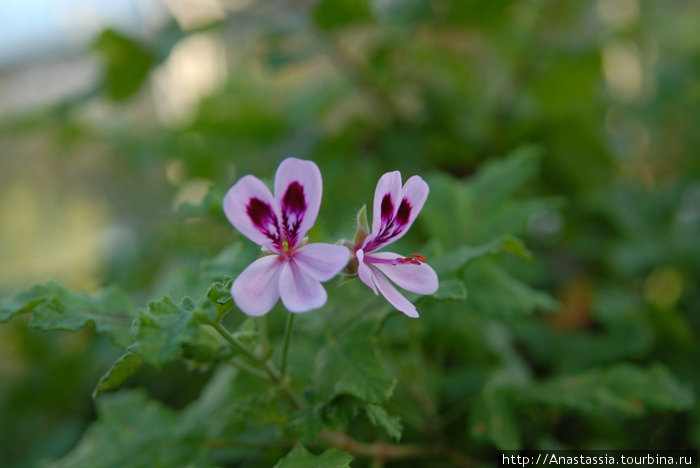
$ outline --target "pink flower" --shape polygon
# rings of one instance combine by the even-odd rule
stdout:
[[[417,253],[405,258],[393,252],[378,252],[376,251],[402,237],[408,230],[422,208],[428,196],[429,188],[426,182],[419,176],[412,176],[402,187],[401,172],[395,171],[383,175],[379,180],[375,192],[373,208],[373,218],[371,233],[355,247],[355,254],[358,264],[358,273],[361,280],[377,294],[381,293],[394,307],[408,316],[415,318],[419,316],[415,306],[396,289],[389,280],[406,290],[421,294],[432,294],[438,289],[438,278],[434,270],[425,263],[426,259]]]
[[[321,283],[330,280],[347,264],[350,253],[345,247],[322,243],[306,244],[305,234],[313,225],[318,214],[322,196],[322,178],[316,163],[289,157],[281,163],[277,170],[274,182],[274,196],[263,182],[251,175],[243,176],[225,195],[223,205],[226,216],[235,228],[270,254],[258,259],[246,268],[233,282],[231,293],[236,304],[244,313],[254,316],[264,315],[271,310],[279,298],[290,312],[304,312],[323,306],[327,299],[327,294]]]

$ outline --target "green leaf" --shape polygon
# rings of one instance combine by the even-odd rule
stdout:
[[[103,78],[103,84],[109,96],[116,101],[123,100],[134,94],[146,79],[151,68],[156,62],[155,54],[149,49],[130,38],[114,30],[108,29],[103,31],[92,46],[100,55],[104,65]]]
[[[480,169],[477,175],[469,182],[468,189],[473,198],[479,201],[479,210],[483,213],[487,213],[496,206],[512,196],[538,173],[543,154],[540,147],[533,146],[525,146],[517,149],[504,158],[492,160]]]
[[[479,265],[475,265],[467,270],[464,275],[464,282],[469,285],[471,293],[469,300],[470,307],[482,313],[505,315],[518,314],[528,314],[540,310],[550,311],[555,309],[558,302],[548,294],[533,288],[526,283],[516,278],[497,264],[486,260],[480,260]]]
[[[471,434],[477,438],[485,438],[489,440],[500,450],[519,450],[521,446],[520,430],[514,417],[514,410],[508,400],[508,392],[486,388],[474,405],[474,411],[471,422]]]
[[[52,296],[58,290],[63,288],[59,285],[52,282],[45,285],[34,285],[28,289],[19,292],[13,295],[0,300],[0,322],[6,322],[16,315],[23,313],[29,312]]]
[[[314,455],[309,452],[301,445],[296,445],[291,452],[275,464],[275,468],[342,468],[349,467],[353,458],[350,454],[331,448],[319,455]]]
[[[220,322],[223,317],[233,306],[233,302],[230,291],[232,282],[231,278],[227,277],[220,281],[215,281],[208,289],[204,297],[199,303],[198,318],[206,322],[213,323]]]
[[[219,334],[213,328],[199,326],[195,338],[190,340],[184,340],[181,345],[181,354],[184,359],[190,360],[189,364],[198,365],[205,369],[210,365],[228,357],[233,353],[231,347],[224,343]]]
[[[63,458],[49,466],[56,468],[63,467],[128,468],[159,466],[169,466],[208,467],[212,466],[207,451],[199,433],[194,431],[184,433],[179,430],[177,414],[159,402],[150,399],[144,392],[131,391],[107,395],[97,401],[98,420],[90,426],[75,449]]]
[[[403,429],[403,426],[399,417],[389,415],[383,407],[377,405],[369,404],[364,407],[364,409],[371,423],[376,427],[380,427],[386,430],[389,436],[398,441],[401,437]]]
[[[130,377],[141,367],[143,360],[141,356],[128,352],[119,358],[105,374],[101,377],[92,394],[93,399],[97,398],[102,392],[114,389],[118,387],[126,381]]]
[[[327,343],[317,355],[315,363],[314,381],[318,393],[326,402],[339,395],[351,395],[369,403],[381,403],[387,400],[392,394],[396,381],[390,374],[380,358],[375,336],[376,325],[368,322],[364,322],[338,336],[327,336]]]
[[[464,245],[450,252],[432,265],[438,273],[442,274],[462,269],[471,262],[480,258],[501,253],[512,253],[526,260],[531,260],[531,254],[521,240],[512,236],[503,236],[487,243],[475,246],[470,246]]]
[[[693,396],[690,390],[682,385],[664,366],[658,364],[645,368],[629,364],[618,364],[605,368],[599,368],[577,375],[556,378],[540,382],[522,390],[519,394],[524,400],[538,402],[548,406],[561,407],[582,412],[604,414],[616,413],[626,416],[640,416],[649,412],[670,410],[679,411],[693,407]]]
[[[289,427],[290,431],[304,444],[308,444],[313,442],[323,428],[323,421],[317,408],[311,405],[306,405],[291,416]]]
[[[463,281],[455,278],[451,278],[446,280],[440,280],[439,287],[438,289],[431,297],[439,299],[454,300],[464,300],[467,296],[467,291]]]
[[[313,17],[316,24],[323,29],[330,30],[349,25],[353,23],[364,21],[371,19],[367,2],[369,0],[323,0],[317,2],[313,9]]]
[[[44,285],[36,285],[0,302],[0,321],[5,321],[20,313],[33,312],[29,327],[49,331],[77,331],[89,322],[93,323],[97,332],[108,333],[115,344],[123,349],[133,342],[130,333],[133,320],[136,316],[136,311],[130,299],[120,290],[113,287],[105,289],[92,296],[82,292],[71,292],[56,283],[51,282]]]
[[[176,305],[168,296],[158,301],[151,302],[146,310],[140,314],[135,331],[136,342],[134,346],[135,351],[142,355],[145,362],[157,367],[176,358],[183,343],[196,340],[200,326],[194,316],[195,306],[189,298],[185,298],[180,305]]]
[[[494,160],[482,168],[474,177],[464,180],[457,179],[443,174],[438,174],[429,178],[431,194],[421,215],[421,224],[431,236],[447,246],[455,246],[466,243],[476,245],[504,236],[522,235],[525,231],[529,221],[533,215],[552,208],[556,199],[526,198],[516,195],[537,173],[540,165],[541,153],[536,147],[525,147],[515,151],[505,158]]]
[[[239,437],[249,440],[259,435],[253,433],[266,430],[257,414],[261,413],[277,411],[278,407],[266,400],[269,394],[265,381],[241,372],[233,366],[217,366],[214,371],[212,377],[207,383],[196,400],[181,411],[181,422],[184,428],[195,432],[206,433],[208,437],[221,440],[234,440]],[[275,422],[281,419],[279,414],[275,414]],[[269,435],[263,435],[270,441]]]

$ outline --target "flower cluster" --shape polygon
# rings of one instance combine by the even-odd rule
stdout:
[[[290,312],[299,313],[322,307],[327,299],[327,293],[321,283],[330,280],[344,269],[350,261],[356,266],[359,279],[377,294],[381,293],[394,307],[410,317],[419,317],[415,306],[398,291],[391,282],[406,290],[421,294],[433,294],[438,288],[438,276],[421,255],[415,254],[405,257],[395,253],[377,251],[401,237],[407,232],[426,201],[429,190],[427,183],[418,176],[410,177],[403,186],[400,173],[396,171],[385,174],[380,178],[375,191],[371,232],[357,236],[354,244],[337,245],[324,243],[308,243],[305,235],[313,225],[319,212],[322,195],[322,180],[320,170],[314,162],[289,157],[281,163],[277,170],[274,181],[274,195],[262,181],[251,175],[244,176],[226,193],[223,203],[224,212],[231,223],[242,234],[261,247],[266,255],[250,264],[233,282],[231,293],[236,304],[244,313],[254,316],[264,315],[272,309],[279,299]]]

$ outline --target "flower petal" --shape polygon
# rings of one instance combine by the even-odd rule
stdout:
[[[384,174],[378,183],[375,193],[372,233],[365,240],[362,245],[363,249],[368,252],[372,252],[402,237],[408,230],[418,215],[426,200],[429,192],[429,188],[426,182],[419,176],[412,176],[401,189],[396,190],[396,184],[401,187],[401,180],[398,172]],[[393,210],[391,216],[389,216],[390,209]],[[381,216],[378,222],[377,213]],[[389,189],[394,190],[390,194]]]
[[[376,271],[371,275],[379,291],[387,300],[391,304],[397,309],[406,315],[412,318],[418,318],[419,315],[414,305],[399,292],[380,271]]]
[[[373,263],[372,266],[378,269],[388,277],[393,282],[403,289],[416,293],[423,294],[432,294],[437,291],[439,283],[437,275],[433,269],[428,265],[424,263],[419,265],[406,262],[397,264],[383,263]],[[387,252],[375,252],[371,256],[382,259],[393,259],[402,258],[398,254]]]
[[[378,296],[378,291],[374,283],[372,270],[370,268],[364,261],[364,253],[362,249],[356,251],[356,255],[358,262],[358,275],[361,281],[373,290],[374,294]]]
[[[407,180],[402,189],[401,196],[401,202],[396,214],[396,222],[401,228],[398,234],[392,238],[392,242],[403,236],[411,226],[422,209],[427,199],[429,192],[429,186],[420,176],[414,175]]]
[[[325,304],[327,297],[327,293],[319,281],[308,275],[300,269],[294,259],[284,262],[279,278],[279,290],[281,299],[286,308],[291,312],[299,313],[304,312],[320,307]]]
[[[290,246],[295,247],[300,242],[304,235],[314,224],[320,207],[322,195],[322,178],[319,168],[314,162],[292,158],[286,158],[279,166],[276,173],[274,183],[275,199],[281,225]]]
[[[232,296],[237,306],[247,315],[260,316],[270,311],[279,298],[278,278],[280,274],[282,263],[277,255],[268,255],[257,260],[247,267],[234,281],[231,290]]]
[[[314,243],[303,246],[294,253],[294,261],[304,273],[319,281],[328,281],[339,273],[347,264],[349,259],[350,253],[349,249],[345,247],[326,243]]]
[[[224,197],[223,208],[228,219],[236,229],[256,244],[268,247],[272,247],[279,244],[279,232],[277,216],[274,209],[275,205],[273,195],[264,183],[252,175],[246,175],[230,188]]]
[[[384,174],[379,180],[376,187],[374,196],[372,226],[372,234],[377,235],[380,231],[382,226],[386,226],[393,217],[397,209],[401,193],[401,175],[399,171],[392,171]]]

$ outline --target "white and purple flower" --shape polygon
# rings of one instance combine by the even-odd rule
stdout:
[[[378,181],[374,197],[372,226],[371,233],[355,246],[355,255],[358,265],[358,274],[362,282],[371,288],[375,294],[381,293],[394,307],[408,316],[416,319],[419,315],[415,306],[398,291],[389,280],[406,290],[420,294],[432,294],[438,289],[438,277],[434,270],[425,263],[426,259],[417,253],[405,258],[393,252],[376,252],[381,248],[397,240],[407,232],[421,210],[428,196],[429,188],[426,182],[419,176],[411,176],[402,187],[401,172],[395,171],[384,174]]]
[[[297,313],[304,312],[321,307],[327,301],[327,294],[321,283],[330,280],[346,266],[350,253],[346,247],[323,243],[306,244],[305,234],[313,226],[319,211],[322,195],[322,180],[319,168],[314,162],[289,157],[278,166],[274,182],[274,196],[263,182],[251,175],[243,176],[225,195],[223,205],[226,216],[235,228],[269,254],[253,262],[233,282],[231,293],[236,304],[244,313],[258,317],[269,312],[279,299],[289,311]]]

